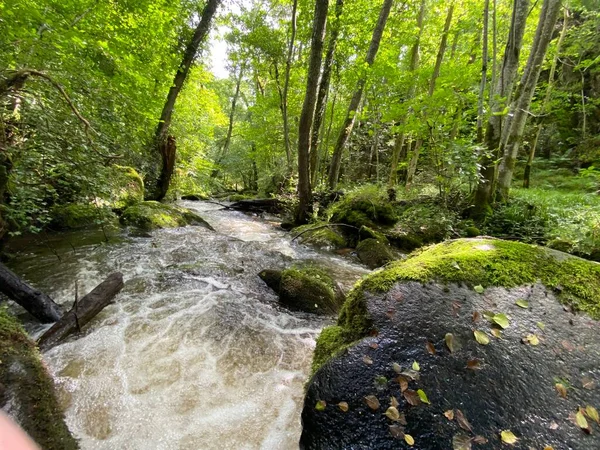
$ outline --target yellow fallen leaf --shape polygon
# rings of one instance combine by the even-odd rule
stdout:
[[[593,407],[589,405],[588,405],[585,410],[588,417],[592,420],[600,424],[600,417],[598,411]]]
[[[413,446],[415,442],[414,438],[410,435],[409,434],[405,434],[404,437],[405,441],[408,445]]]
[[[585,430],[589,428],[589,425],[584,415],[581,411],[578,411],[575,416],[576,425]]]
[[[542,450],[553,450],[555,449],[551,446],[547,446]]]
[[[447,419],[452,421],[454,418],[454,410],[452,409],[444,412],[444,415]]]
[[[416,361],[414,361],[412,365],[412,369],[416,371],[419,371],[420,370],[420,366],[418,362]]]
[[[474,335],[477,342],[482,345],[488,345],[490,341],[488,336],[487,335],[484,331],[476,330],[475,332],[474,330]]]
[[[349,410],[349,407],[347,402],[342,402],[338,403],[338,406],[341,411],[346,412]]]
[[[393,421],[397,421],[398,420],[400,416],[399,412],[396,407],[392,406],[391,406],[386,410],[385,414],[389,419]]]
[[[392,406],[396,408],[399,406],[399,403],[395,396],[392,396],[390,399],[390,406]]]
[[[454,335],[451,333],[447,333],[445,336],[445,341],[446,345],[452,354],[454,351]]]
[[[422,389],[418,389],[417,392],[418,395],[422,403],[430,404],[430,402],[426,394]]]
[[[557,391],[560,395],[561,397],[566,398],[567,396],[567,390],[564,384],[560,383],[556,383],[555,386],[555,387]]]
[[[501,437],[501,441],[506,444],[513,445],[518,441],[518,438],[509,430],[505,430],[500,433]]]

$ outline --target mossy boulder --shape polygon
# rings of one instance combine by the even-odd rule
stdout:
[[[213,228],[201,217],[188,209],[161,203],[154,201],[145,201],[131,206],[124,211],[121,217],[121,222],[127,226],[133,226],[146,231],[163,228],[172,228],[181,227],[189,225],[198,225],[213,230]]]
[[[388,244],[378,239],[371,238],[360,241],[356,248],[359,259],[370,268],[373,269],[380,267],[394,260],[395,258]]]
[[[144,200],[144,184],[143,179],[139,173],[132,167],[122,166],[116,165],[111,168],[111,179],[112,185],[110,202],[112,207],[117,210],[122,210]]]
[[[192,193],[185,193],[181,195],[181,199],[183,200],[196,201],[200,201],[209,200],[209,196],[207,194],[199,192],[194,192]]]
[[[390,244],[387,238],[384,234],[366,226],[364,226],[359,229],[359,238],[362,240],[371,239],[375,239],[385,244]]]
[[[54,384],[42,361],[34,342],[29,338],[18,321],[4,309],[0,308],[0,408],[4,409],[32,438],[43,450],[69,450],[79,448],[77,441],[72,437],[64,421],[64,414],[60,407],[54,391]]]
[[[346,238],[332,226],[328,226],[324,223],[316,223],[299,226],[293,229],[293,234],[299,237],[300,242],[314,246],[318,248],[329,249],[341,249],[348,246]]]
[[[272,270],[264,270],[259,273],[259,277],[272,289],[279,295],[281,304],[291,309],[320,314],[334,314],[338,312],[341,305],[345,299],[344,294],[334,281],[327,273],[320,269],[312,267],[286,269],[282,271]]]
[[[52,218],[51,227],[58,230],[69,230],[80,229],[102,225],[109,225],[114,226],[118,225],[118,219],[112,210],[106,207],[98,207],[92,204],[75,204],[58,205],[52,208],[51,213]]]
[[[313,365],[315,373],[308,385],[302,417],[303,427],[300,449],[351,448],[397,448],[403,444],[401,431],[411,435],[420,449],[453,448],[452,440],[463,432],[457,422],[448,420],[443,412],[459,408],[471,423],[473,434],[483,436],[487,443],[476,448],[501,448],[500,431],[509,429],[519,438],[517,448],[600,448],[600,434],[592,432],[589,436],[570,420],[580,406],[600,404],[600,265],[550,249],[521,243],[479,238],[453,240],[424,249],[362,280],[350,293],[340,312],[337,325],[324,329],[317,341]],[[411,406],[397,381],[399,370],[414,395],[420,388],[430,403]],[[401,430],[389,427],[397,424],[384,415],[393,396],[406,420]],[[374,412],[365,403],[364,397],[377,396],[382,406]],[[568,387],[566,399],[556,393],[556,382]],[[485,333],[484,346],[475,339],[474,330]],[[336,405],[342,401],[350,405],[347,412],[341,411]],[[325,410],[316,410],[315,405],[322,400],[326,402]]]
[[[384,193],[373,187],[365,187],[356,191],[346,194],[337,202],[331,205],[328,212],[331,216],[331,222],[348,224],[359,228],[363,226],[374,228],[378,226],[392,226],[398,219],[397,212],[392,204]]]

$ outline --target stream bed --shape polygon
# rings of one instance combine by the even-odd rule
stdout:
[[[222,209],[210,203],[182,201],[182,205],[200,213],[218,232],[196,227],[156,231],[145,237],[115,236],[110,244],[98,245],[92,231],[50,235],[44,242],[22,248],[12,268],[58,301],[70,304],[75,296],[75,281],[80,295],[88,292],[111,272],[122,271],[126,285],[114,304],[106,308],[79,337],[50,350],[43,356],[58,385],[59,396],[66,409],[67,424],[85,449],[298,449],[304,384],[308,379],[316,335],[333,319],[288,311],[278,306],[276,296],[256,275],[264,268],[284,268],[294,264],[316,264],[330,271],[346,291],[368,270],[348,259],[293,243],[289,234],[277,228],[278,223]],[[30,331],[38,334],[44,329],[32,327]]]

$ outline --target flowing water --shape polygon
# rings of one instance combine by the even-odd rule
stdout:
[[[19,262],[12,267],[60,302],[73,302],[76,280],[79,292],[87,292],[113,271],[123,272],[126,283],[115,304],[107,307],[78,339],[69,341],[45,353],[45,360],[58,385],[60,397],[66,408],[67,424],[85,449],[298,449],[303,388],[308,376],[316,337],[323,326],[332,320],[288,311],[278,306],[276,297],[255,274],[264,268],[285,268],[293,264],[316,264],[330,270],[343,287],[348,288],[367,270],[349,260],[292,243],[288,234],[277,228],[275,223],[234,212],[218,210],[212,204],[184,202],[184,206],[196,209],[218,232],[195,227],[155,231],[148,237],[122,237],[115,243],[100,246],[92,244],[71,248],[70,241],[93,240],[90,232],[57,236],[19,256]]]

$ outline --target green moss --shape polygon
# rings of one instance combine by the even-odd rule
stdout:
[[[477,227],[473,226],[467,226],[469,227],[465,228],[465,233],[467,237],[476,237],[481,235],[481,232]]]
[[[69,450],[79,448],[77,441],[73,438],[64,422],[64,416],[55,395],[53,381],[45,368],[35,345],[29,338],[19,323],[3,309],[0,309],[0,406],[10,405],[8,411],[25,431],[45,450]]]
[[[121,221],[124,225],[137,227],[144,230],[152,230],[162,228],[172,228],[190,225],[208,225],[202,218],[189,210],[153,201],[145,201],[129,207],[123,213],[121,217]]]
[[[228,197],[228,200],[232,202],[236,202],[253,198],[255,197],[253,195],[241,194],[233,194]]]
[[[314,371],[330,357],[346,346],[372,333],[372,323],[368,314],[365,299],[365,292],[388,292],[398,281],[415,281],[423,283],[432,282],[466,284],[470,286],[480,285],[484,287],[501,286],[508,288],[540,282],[549,288],[559,291],[561,301],[576,310],[582,311],[600,321],[600,264],[577,258],[535,245],[491,239],[458,239],[429,247],[414,253],[408,259],[393,263],[384,270],[372,274],[358,283],[349,295],[340,312],[334,341],[327,333],[318,339],[315,354],[320,355],[313,365]]]
[[[111,180],[112,184],[111,195],[111,204],[114,209],[121,210],[140,202],[144,201],[144,184],[143,179],[137,171],[133,167],[120,166],[116,165],[111,168]]]
[[[371,239],[375,239],[385,244],[389,244],[387,237],[382,233],[378,232],[373,229],[366,226],[362,226],[359,231],[359,236],[361,240]]]
[[[51,226],[56,229],[65,230],[80,229],[93,226],[97,226],[103,224],[115,224],[117,221],[117,217],[109,208],[97,207],[92,204],[69,204],[56,206],[51,210],[52,219]]]
[[[394,256],[386,243],[382,242],[377,239],[370,238],[360,242],[356,248],[359,259],[370,268],[374,269],[382,266],[394,260]]]
[[[306,231],[326,224],[322,223],[315,223],[301,226],[293,229],[294,235],[298,235],[301,233],[305,233],[299,238],[304,243],[320,247],[334,248],[338,249],[347,247],[346,239],[332,227],[324,227],[310,231]]]
[[[397,213],[387,197],[386,193],[373,186],[367,186],[358,189],[347,194],[338,202],[334,203],[329,209],[329,213],[333,222],[343,223],[355,226],[359,228],[363,226],[374,228],[378,225],[382,225],[387,226],[392,225],[398,220]]]

